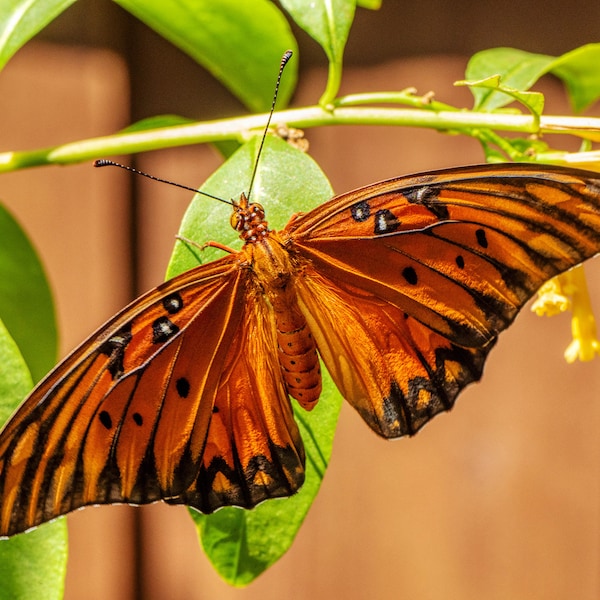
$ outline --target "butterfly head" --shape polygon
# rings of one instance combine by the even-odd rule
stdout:
[[[268,225],[265,219],[265,212],[263,207],[259,203],[249,202],[245,194],[242,194],[239,202],[234,204],[230,222],[231,226],[240,234],[241,239],[245,242],[256,242],[268,236],[269,232]]]

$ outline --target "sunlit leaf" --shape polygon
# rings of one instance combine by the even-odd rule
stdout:
[[[0,317],[25,359],[34,381],[38,381],[55,363],[57,355],[57,330],[52,297],[43,268],[35,250],[19,225],[6,209],[0,204]]]
[[[600,44],[595,43],[583,46],[565,54],[555,60],[551,67],[552,73],[563,80],[567,88],[574,110],[582,111],[600,98]]]
[[[565,84],[574,110],[582,110],[600,98],[600,44],[588,44],[558,57],[531,53],[512,48],[498,48],[486,50],[475,54],[469,61],[466,72],[466,77],[469,82],[484,79],[500,75],[503,85],[514,90],[527,91],[545,74],[551,73],[562,79]],[[490,89],[473,88],[471,90],[475,98],[474,110],[491,111],[506,105],[512,100],[506,95]]]

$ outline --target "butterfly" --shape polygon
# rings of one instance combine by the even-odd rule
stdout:
[[[228,504],[249,508],[268,498],[293,495],[303,483],[305,455],[289,397],[309,411],[321,395],[321,360],[343,396],[375,432],[386,439],[414,434],[437,413],[451,409],[460,390],[480,378],[485,360],[498,337],[543,282],[600,252],[600,175],[575,169],[519,164],[456,168],[383,181],[343,194],[304,214],[295,215],[281,232],[269,230],[263,207],[242,195],[233,205],[231,224],[244,242],[243,248],[181,274],[135,300],[82,343],[33,390],[0,433],[0,536],[10,536],[88,504],[169,502],[189,505],[206,514]]]

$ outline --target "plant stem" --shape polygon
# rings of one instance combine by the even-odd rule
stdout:
[[[349,124],[360,125],[391,125],[430,128],[436,130],[468,133],[475,129],[485,129],[520,132],[525,134],[554,133],[569,134],[596,141],[600,141],[600,119],[587,117],[542,116],[537,124],[534,116],[504,112],[490,113],[453,110],[439,111],[412,108],[343,106],[330,112],[318,106],[281,111],[274,114],[273,123],[283,123],[296,128],[310,128],[315,126]],[[264,126],[267,116],[261,114],[234,118],[121,133],[109,136],[87,139],[58,146],[30,151],[0,152],[0,172],[8,172],[23,168],[53,164],[70,164],[120,154],[127,154],[178,146],[227,140],[244,141]]]

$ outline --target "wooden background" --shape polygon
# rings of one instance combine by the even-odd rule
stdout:
[[[600,371],[597,362],[567,366],[561,355],[570,338],[568,317],[541,321],[526,309],[490,356],[483,382],[465,391],[452,413],[438,417],[414,439],[388,442],[377,439],[350,409],[343,410],[330,467],[320,493],[294,545],[282,560],[246,590],[231,589],[219,579],[202,553],[186,509],[156,505],[142,508],[110,507],[88,509],[69,516],[71,546],[66,598],[71,599],[311,599],[521,599],[592,599],[600,596],[600,449],[598,444]],[[202,119],[239,113],[242,107],[218,84],[187,58],[106,0],[81,0],[34,42],[19,52],[0,76],[0,150],[31,149],[113,132],[133,120],[166,112]],[[0,195],[24,224],[43,256],[56,296],[64,353],[137,293],[161,281],[181,215],[190,195],[86,164],[67,168],[51,167],[0,176]],[[598,38],[600,5],[596,0],[569,2],[506,2],[495,5],[470,1],[407,3],[385,0],[381,12],[359,11],[349,45],[343,92],[416,87],[423,93],[433,89],[440,100],[469,107],[469,94],[451,85],[463,75],[467,57],[478,50],[504,45],[557,55]],[[307,132],[312,151],[338,192],[403,173],[482,161],[482,154],[474,141],[415,129],[333,127]],[[197,147],[151,153],[136,158],[140,167],[189,185],[199,185],[220,162],[209,148]],[[316,102],[326,77],[324,56],[314,43],[301,34],[302,73],[295,105]],[[569,110],[558,83],[545,81],[549,114]],[[600,265],[589,263],[590,285],[600,315]]]

